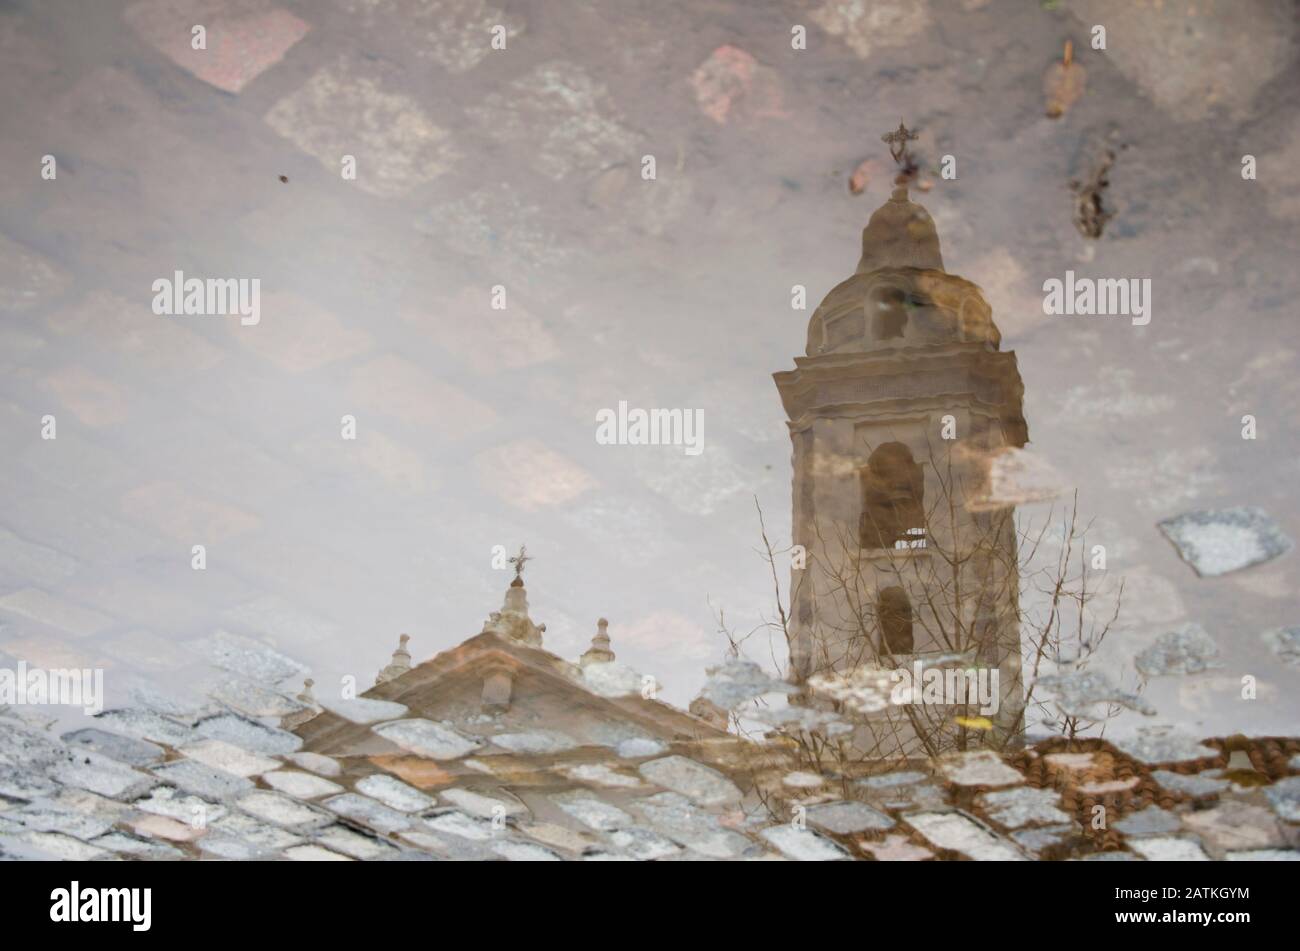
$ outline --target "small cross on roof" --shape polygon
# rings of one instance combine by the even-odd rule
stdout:
[[[882,140],[890,146],[890,153],[896,163],[903,164],[907,151],[907,143],[918,138],[916,133],[907,128],[901,119],[898,129],[882,136]]]
[[[509,563],[515,566],[516,578],[521,579],[523,569],[527,561],[532,560],[526,553],[526,546],[521,546],[518,555],[508,559]]]

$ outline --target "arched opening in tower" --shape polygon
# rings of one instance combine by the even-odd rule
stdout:
[[[909,448],[897,441],[882,445],[872,452],[865,467],[860,472],[862,495],[862,509],[859,528],[860,546],[866,549],[925,547],[924,488],[923,470],[915,461]]]
[[[871,314],[871,331],[873,339],[880,340],[903,337],[908,317],[908,296],[906,291],[901,288],[890,285],[883,285],[873,291],[870,298]]]

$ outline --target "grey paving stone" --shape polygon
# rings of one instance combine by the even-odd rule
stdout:
[[[1069,825],[1054,825],[1016,831],[1011,834],[1011,839],[1030,853],[1037,854],[1068,839],[1073,834],[1073,827]]]
[[[1300,822],[1300,776],[1291,776],[1278,781],[1270,787],[1265,790],[1265,795],[1269,802],[1280,817],[1289,822]]]
[[[138,739],[147,740],[173,747],[181,745],[189,740],[193,734],[190,728],[174,720],[154,712],[129,708],[123,708],[103,712],[95,721],[106,730]]]
[[[1186,623],[1159,636],[1154,643],[1137,654],[1134,662],[1137,669],[1144,677],[1196,674],[1221,667],[1218,646],[1200,624]]]
[[[1158,527],[1174,545],[1181,557],[1202,577],[1215,577],[1268,561],[1290,550],[1294,545],[1264,510],[1257,507],[1238,507],[1229,509],[1190,512],[1158,523]]]
[[[1008,766],[994,753],[988,750],[977,750],[946,755],[940,762],[940,769],[949,780],[957,785],[970,786],[1004,786],[1024,782],[1023,777],[1019,772]]]
[[[765,829],[759,834],[787,857],[799,861],[836,861],[850,859],[850,855],[841,845],[810,829],[802,829],[786,824]]]
[[[393,777],[383,774],[373,774],[357,781],[355,785],[356,791],[372,798],[397,811],[406,813],[417,812],[428,809],[435,804],[436,799]]]
[[[1231,787],[1231,782],[1203,772],[1198,774],[1181,774],[1163,770],[1154,770],[1151,775],[1159,784],[1171,791],[1195,797],[1204,797],[1222,792]]]
[[[1133,839],[1127,844],[1137,853],[1149,861],[1208,861],[1209,859],[1198,841],[1193,838],[1153,836]]]
[[[644,778],[658,785],[683,795],[703,805],[718,806],[740,802],[742,792],[725,775],[710,767],[683,756],[670,756],[642,763],[637,769]]]
[[[88,749],[131,766],[146,766],[160,761],[164,755],[164,751],[161,747],[149,742],[93,728],[85,728],[63,734],[62,740],[72,749]]]
[[[434,759],[456,759],[482,747],[482,742],[445,725],[424,719],[403,719],[372,728],[376,734],[415,754]]]
[[[1277,656],[1284,662],[1293,667],[1300,667],[1300,626],[1290,626],[1271,629],[1263,632],[1260,636],[1273,652]],[[1293,759],[1291,768],[1296,769],[1300,767],[1294,764],[1300,760],[1300,754]]]
[[[287,680],[300,679],[307,673],[307,667],[262,643],[244,636],[219,630],[213,634],[187,645],[216,665],[257,683],[274,686]]]
[[[248,779],[219,771],[190,760],[180,760],[153,767],[153,774],[165,782],[193,795],[212,800],[221,800],[241,794],[253,788],[253,783]]]
[[[648,820],[655,830],[693,851],[712,858],[727,859],[745,857],[759,853],[761,849],[750,839],[734,830],[723,827],[716,816],[698,807],[684,796],[670,792],[662,793],[636,800],[631,806]]]
[[[1178,817],[1172,813],[1155,806],[1148,806],[1147,808],[1127,816],[1113,824],[1115,829],[1130,837],[1161,835],[1179,831],[1182,827]]]
[[[958,812],[931,812],[927,813],[915,813],[905,816],[905,821],[919,832],[931,843],[938,848],[962,853],[977,861],[1022,861],[1027,857],[1011,843],[998,837],[983,826]]]
[[[632,826],[636,824],[630,815],[612,804],[582,790],[550,795],[551,801],[566,813],[590,828],[600,831],[611,831]]]
[[[140,796],[158,783],[154,777],[136,770],[96,753],[88,751],[80,751],[49,768],[45,775],[61,784],[91,791],[110,798],[125,800]]]
[[[871,831],[883,831],[891,829],[896,823],[892,818],[864,803],[852,801],[840,801],[815,805],[808,808],[806,814],[807,822],[833,834],[846,835]]]
[[[1120,750],[1138,760],[1151,765],[1189,761],[1219,756],[1217,750],[1202,744],[1193,738],[1167,727],[1139,728],[1135,735],[1117,739],[1113,742]]]
[[[194,730],[197,735],[222,741],[242,749],[270,755],[282,755],[298,751],[303,741],[293,733],[269,727],[250,719],[233,714],[224,714],[205,719],[196,724]]]
[[[90,844],[96,847],[146,860],[172,860],[184,858],[184,852],[159,842],[145,840],[117,832],[113,832],[92,840]]]
[[[674,855],[682,851],[681,847],[671,840],[651,830],[639,827],[628,827],[609,833],[609,840],[615,848],[633,858],[644,861],[652,861]]]
[[[390,808],[375,800],[365,796],[353,793],[346,793],[323,801],[321,805],[332,812],[379,832],[386,833],[397,832],[411,827],[414,820],[407,816]]]
[[[1004,826],[1014,829],[1033,824],[1057,825],[1070,822],[1070,816],[1058,808],[1059,796],[1054,790],[1022,787],[1013,789],[986,793],[979,797],[979,801],[989,813],[993,820]]]

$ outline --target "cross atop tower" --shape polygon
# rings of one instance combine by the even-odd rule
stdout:
[[[882,141],[889,145],[891,156],[898,164],[903,165],[907,164],[904,160],[907,156],[907,142],[918,139],[918,135],[907,128],[901,119],[897,130],[882,136]]]
[[[508,563],[515,565],[516,577],[516,581],[522,585],[522,572],[527,561],[532,560],[526,553],[526,546],[521,545],[518,555],[508,559]]]

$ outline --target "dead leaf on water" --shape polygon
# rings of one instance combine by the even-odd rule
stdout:
[[[857,195],[864,192],[872,178],[878,175],[882,170],[879,162],[874,159],[867,159],[859,164],[851,176],[849,182],[849,189],[852,194]]]
[[[1062,62],[1053,63],[1044,75],[1044,91],[1046,99],[1046,115],[1051,118],[1059,118],[1083,95],[1086,85],[1086,69],[1073,61],[1073,43],[1067,40],[1065,44]]]

